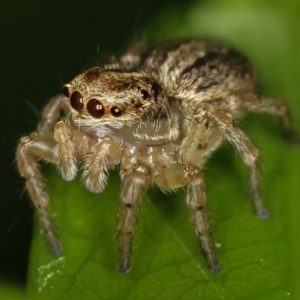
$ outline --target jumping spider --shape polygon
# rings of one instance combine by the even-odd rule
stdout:
[[[73,180],[77,173],[79,163],[83,164],[83,177],[87,189],[94,193],[101,193],[105,187],[109,170],[120,164],[120,173],[123,184],[118,221],[118,233],[120,257],[119,270],[123,273],[129,272],[132,243],[132,236],[136,226],[141,198],[153,182],[162,190],[173,190],[187,185],[187,204],[191,217],[191,221],[211,271],[217,272],[219,267],[209,229],[209,223],[205,207],[206,199],[206,192],[201,168],[204,162],[225,138],[234,146],[249,169],[250,193],[257,216],[261,219],[268,218],[268,212],[264,205],[259,193],[259,152],[249,139],[234,122],[248,112],[264,112],[279,116],[282,122],[284,135],[292,142],[299,142],[293,128],[286,103],[280,99],[261,96],[257,95],[257,82],[251,65],[243,54],[221,42],[207,39],[191,39],[187,40],[169,42],[149,50],[138,44],[134,45],[120,58],[111,57],[100,67],[94,67],[79,75],[64,87],[64,94],[53,98],[44,109],[36,131],[20,139],[17,152],[17,161],[20,174],[25,179],[28,192],[38,212],[41,225],[54,254],[59,254],[62,249],[59,239],[54,231],[53,223],[48,210],[49,200],[38,163],[40,159],[57,165],[63,178],[68,181]]]

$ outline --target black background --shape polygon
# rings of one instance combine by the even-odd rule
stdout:
[[[144,38],[143,29],[161,11],[180,4],[181,0],[148,0],[140,1],[136,0],[60,1],[16,0],[14,1],[2,1],[0,5],[0,78],[1,82],[0,99],[0,131],[1,170],[0,175],[1,198],[0,205],[0,280],[6,280],[25,285],[31,233],[33,208],[24,189],[24,183],[18,175],[14,161],[16,145],[19,138],[34,130],[39,118],[39,112],[50,97],[60,92],[63,84],[88,67],[96,60],[100,53],[118,53],[121,47],[133,40]],[[190,1],[185,0],[183,5],[187,5]]]

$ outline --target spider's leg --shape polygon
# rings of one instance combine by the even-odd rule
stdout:
[[[48,133],[53,132],[55,124],[61,117],[62,112],[65,116],[67,116],[70,110],[69,111],[69,106],[68,99],[63,95],[58,95],[50,100],[49,102],[44,108],[41,115],[41,119],[37,127],[37,131],[43,133]]]
[[[22,138],[18,144],[17,153],[17,163],[20,174],[26,180],[26,187],[32,201],[37,210],[41,225],[50,244],[52,252],[57,255],[61,252],[61,244],[54,230],[54,226],[50,214],[48,210],[49,198],[45,190],[45,185],[40,170],[39,165],[36,158],[44,160],[48,162],[55,163],[55,141],[51,135],[34,133]]]
[[[83,176],[85,179],[85,184],[87,188],[91,191],[95,193],[100,193],[104,188],[106,183],[107,177],[107,171],[112,168],[119,163],[122,154],[122,150],[117,142],[109,139],[106,139],[93,146],[90,150],[91,154],[85,156],[85,164]]]
[[[54,130],[54,138],[56,142],[56,161],[61,173],[64,180],[69,181],[73,180],[77,173],[77,166],[76,151],[74,143],[72,139],[72,135],[71,131],[68,127],[62,120],[56,123]]]
[[[187,204],[190,211],[191,219],[195,232],[199,239],[201,247],[205,255],[210,270],[214,273],[219,271],[219,266],[214,251],[214,247],[211,236],[210,237],[209,223],[205,207],[206,199],[206,194],[204,182],[201,170],[199,168],[202,163],[203,156],[207,147],[208,141],[208,130],[211,119],[209,114],[204,110],[197,114],[195,114],[190,124],[187,135],[183,141],[180,148],[180,156],[184,163],[185,163],[183,171],[184,176],[189,184],[187,191]]]
[[[279,117],[282,124],[283,136],[288,142],[294,145],[300,145],[300,140],[298,135],[293,125],[293,124],[289,109],[286,102],[282,99],[278,98],[258,96],[254,94],[248,93],[243,94],[235,94],[230,97],[226,99],[227,105],[229,108],[233,106],[242,107],[246,108],[247,111],[254,112],[262,112],[277,116]]]
[[[145,52],[147,48],[146,46],[147,46],[145,41],[139,41],[141,42],[136,42],[129,47],[124,54],[120,59],[121,63],[126,67],[126,66],[132,69],[138,67],[142,58],[142,57]]]
[[[282,124],[283,132],[283,137],[290,143],[294,145],[300,145],[300,140],[298,135],[293,125],[292,120],[289,109],[286,102],[280,98],[264,97],[259,97],[257,102],[254,100],[244,103],[247,104],[247,109],[250,111],[266,112],[267,113],[279,116]],[[254,97],[252,96],[250,99]],[[252,104],[255,103],[255,105]]]
[[[201,247],[205,255],[210,270],[214,273],[218,271],[219,267],[214,251],[214,245],[210,233],[208,217],[205,207],[206,199],[206,194],[204,182],[201,170],[197,167],[189,163],[173,163],[165,169],[155,178],[155,182],[160,188],[167,189],[172,189],[181,187],[187,185],[187,205],[189,209],[191,217],[191,221],[195,232],[198,237]]]
[[[139,209],[139,203],[143,195],[150,184],[148,175],[142,173],[137,171],[132,171],[129,175],[125,174],[123,177],[124,183],[122,192],[121,197],[121,202],[119,210],[118,221],[118,237],[119,241],[120,263],[119,269],[121,273],[125,273],[129,272],[130,268],[130,258],[132,247],[132,236],[137,224]]]
[[[205,255],[209,267],[212,273],[218,272],[219,266],[214,251],[214,245],[210,233],[208,217],[205,207],[206,199],[206,192],[202,173],[199,167],[201,166],[203,157],[208,143],[208,129],[210,121],[211,121],[210,116],[206,111],[201,111],[201,113],[194,116],[187,131],[188,133],[181,145],[179,154],[181,162],[171,164],[156,177],[155,180],[159,187],[166,189],[178,188],[187,185],[187,204],[190,212],[192,224],[195,232],[198,237],[201,247]]]
[[[215,273],[219,271],[219,265],[216,257],[214,251],[214,245],[210,233],[208,216],[205,208],[206,198],[206,192],[203,178],[202,173],[200,169],[194,166],[190,165],[185,165],[184,170],[185,176],[189,178],[188,180],[190,183],[187,190],[187,203],[190,213],[191,217],[191,221],[195,232],[198,237],[201,247],[204,253],[209,267],[212,273]]]
[[[265,208],[262,200],[260,195],[259,182],[259,150],[255,147],[247,136],[243,133],[241,129],[234,125],[232,116],[228,113],[222,110],[217,109],[208,103],[203,103],[198,105],[196,114],[200,116],[203,114],[203,111],[207,112],[217,128],[231,144],[235,146],[242,158],[245,164],[249,167],[250,175],[249,182],[250,188],[250,192],[256,213],[259,218],[262,219],[268,218],[269,214],[267,209]]]

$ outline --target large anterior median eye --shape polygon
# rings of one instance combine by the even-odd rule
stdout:
[[[93,98],[88,101],[86,108],[88,112],[92,117],[96,118],[100,118],[104,115],[105,111],[105,110],[102,104],[99,100]]]
[[[75,91],[71,94],[70,99],[70,103],[73,109],[74,109],[79,112],[81,112],[83,110],[84,106],[84,101],[82,95],[77,91]]]

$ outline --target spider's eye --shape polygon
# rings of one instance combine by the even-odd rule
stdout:
[[[115,117],[118,117],[122,115],[122,113],[121,108],[120,110],[117,106],[113,106],[110,110],[111,114]]]
[[[67,86],[64,86],[63,89],[63,93],[68,99],[70,95],[69,90]]]
[[[86,108],[88,112],[92,117],[96,118],[100,118],[104,115],[105,111],[105,110],[102,104],[99,100],[93,98],[88,101]]]
[[[79,112],[83,110],[84,106],[84,101],[82,95],[77,91],[75,91],[71,94],[70,99],[70,103],[73,109],[74,109]]]
[[[142,98],[145,100],[147,100],[149,98],[149,94],[145,89],[141,89]]]

